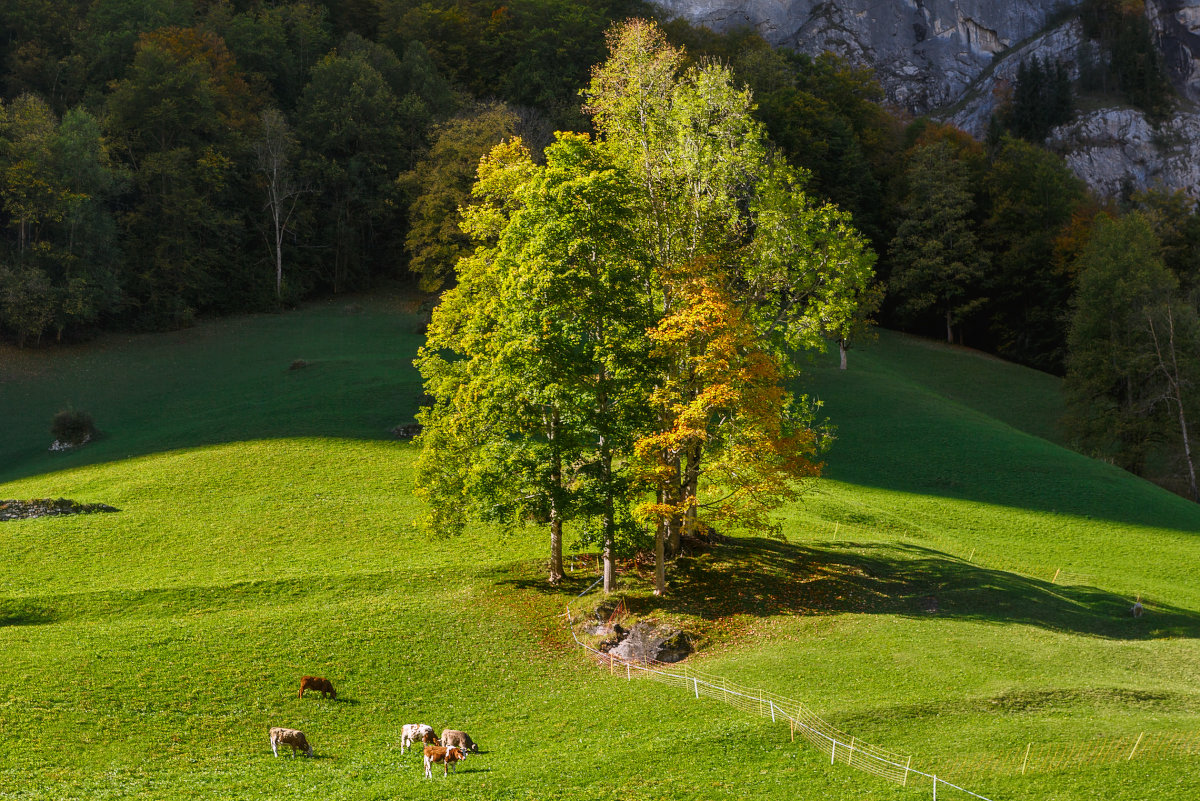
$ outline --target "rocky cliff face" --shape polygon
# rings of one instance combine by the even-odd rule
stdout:
[[[750,25],[770,42],[813,54],[827,50],[875,69],[890,104],[913,114],[932,114],[981,137],[1004,89],[1013,83],[1020,63],[1033,57],[1061,61],[1076,78],[1081,57],[1093,45],[1085,40],[1077,19],[1059,10],[1075,0],[895,0],[656,0],[669,13],[718,30]],[[1200,118],[1191,103],[1200,102],[1200,0],[1146,0],[1146,12],[1163,51],[1172,79],[1188,103],[1171,119],[1154,128],[1139,111],[1121,108],[1095,110],[1053,132],[1048,145],[1062,152],[1075,171],[1096,190],[1109,195],[1132,188],[1160,185],[1200,195]]]
[[[656,0],[669,13],[718,30],[750,25],[771,43],[813,53],[832,51],[854,62],[874,66],[890,101],[917,115],[954,103],[981,73],[991,65],[996,56],[1045,28],[1056,5],[1055,0],[836,0]]]

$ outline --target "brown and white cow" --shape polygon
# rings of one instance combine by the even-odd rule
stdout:
[[[294,759],[297,749],[306,753],[308,757],[313,757],[313,750],[302,731],[283,727],[273,727],[268,730],[273,754],[278,757],[277,745],[290,745],[292,749],[292,756]]]
[[[401,749],[402,755],[413,743],[420,742],[435,746],[442,746],[441,742],[436,736],[432,727],[427,724],[405,724],[402,728],[402,738]]]
[[[424,749],[425,778],[432,778],[431,768],[432,764],[437,763],[443,764],[444,777],[448,776],[448,772],[459,761],[465,759],[465,753],[459,748],[452,746],[447,747],[427,745]]]

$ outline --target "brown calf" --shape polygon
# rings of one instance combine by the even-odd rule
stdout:
[[[305,691],[310,690],[318,691],[322,693],[323,697],[336,699],[336,693],[331,682],[327,679],[321,677],[309,676],[302,676],[298,698],[302,698]]]
[[[465,753],[457,747],[426,746],[424,750],[424,758],[425,774],[427,778],[432,778],[431,767],[433,763],[443,763],[444,777],[448,776],[448,771],[457,762],[465,759]]]

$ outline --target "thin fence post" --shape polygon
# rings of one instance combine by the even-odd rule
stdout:
[[[698,686],[698,682],[697,678],[693,677],[694,693],[696,698],[699,699]]]
[[[1031,746],[1030,742],[1027,747],[1022,765],[1021,772],[1022,775],[1025,775]]]
[[[727,680],[722,676],[722,683],[723,699],[722,699],[724,703],[728,704]]]
[[[630,667],[628,663],[625,664],[627,676],[627,681],[631,680],[630,671]]]
[[[938,780],[935,774],[933,777],[933,801],[936,801],[937,797],[937,786]]]
[[[1142,739],[1145,733],[1143,732],[1139,734],[1139,735],[1127,759],[1127,761],[1133,758]]]
[[[1056,569],[1055,573],[1051,581],[1052,584],[1055,583],[1061,571],[1061,568],[1057,568],[1059,569]]]
[[[795,729],[795,722],[793,718],[789,715],[789,722],[790,738],[792,743],[794,743]]]
[[[770,706],[771,717],[773,724],[776,720],[775,710],[773,700],[769,700]]]
[[[836,748],[836,744],[837,744],[836,740],[832,740],[831,751],[831,765],[835,764]]]
[[[911,753],[908,757],[907,762],[905,768],[905,772],[903,780],[903,786],[907,787],[907,779],[911,766],[911,758],[912,760]]]

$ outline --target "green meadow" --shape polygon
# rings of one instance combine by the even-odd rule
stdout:
[[[212,321],[176,333],[120,337],[39,352],[0,349],[0,499],[58,497],[113,505],[119,512],[0,522],[0,799],[238,798],[385,799],[918,799],[932,796],[929,782],[896,785],[829,759],[778,724],[659,683],[609,674],[574,647],[560,614],[595,577],[594,556],[579,552],[565,586],[552,590],[543,581],[547,541],[541,529],[505,535],[482,526],[457,537],[430,538],[415,525],[423,510],[411,492],[415,447],[388,432],[413,417],[421,390],[411,360],[420,342],[414,302],[386,295],[314,304],[296,312]],[[668,597],[657,600],[632,562],[620,578],[631,612],[684,624],[700,639],[695,668],[801,701],[831,724],[989,799],[1192,799],[1200,796],[1200,508],[1139,479],[1061,447],[1057,380],[974,353],[883,331],[840,371],[833,356],[816,358],[803,383],[839,432],[825,474],[784,517],[784,541],[741,534],[677,560]],[[418,753],[400,753],[400,726],[417,722],[468,731],[482,748],[449,777],[426,780]],[[74,453],[48,453],[50,418],[67,406],[91,412],[104,436]],[[317,758],[272,757],[266,729],[277,724],[305,730]],[[295,696],[301,674],[326,675],[338,689],[337,700]],[[601,599],[589,595],[573,603],[584,614]],[[1139,596],[1147,613],[1135,620],[1128,610]],[[942,785],[938,798],[970,798]]]

